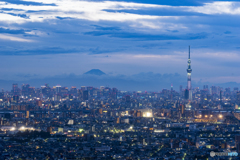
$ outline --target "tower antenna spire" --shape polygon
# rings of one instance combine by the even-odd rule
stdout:
[[[189,46],[189,60],[190,58],[190,44]]]

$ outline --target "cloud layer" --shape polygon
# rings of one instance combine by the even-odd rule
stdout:
[[[178,73],[182,76],[186,75],[188,45],[191,45],[192,51],[192,56],[193,80],[217,83],[218,81],[222,83],[232,81],[238,82],[240,75],[238,71],[240,56],[239,57],[240,44],[239,46],[240,34],[239,28],[240,22],[240,1],[234,1],[186,0],[180,1],[126,0],[122,1],[82,0],[0,0],[0,58],[5,61],[0,65],[0,79],[21,79],[20,75],[36,75],[40,78],[67,73],[81,74],[93,68],[98,68],[116,75],[123,74],[129,76],[141,72],[153,72],[159,74],[171,74]]]

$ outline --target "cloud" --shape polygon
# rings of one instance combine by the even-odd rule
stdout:
[[[22,18],[24,18],[25,22],[41,22],[44,20],[61,18],[60,19],[68,18],[81,19],[85,19],[93,21],[105,20],[116,21],[125,21],[141,19],[155,19],[158,17],[154,16],[142,15],[123,13],[110,13],[102,10],[105,10],[103,9],[132,8],[158,7],[160,6],[148,4],[149,5],[136,3],[116,2],[105,1],[103,2],[79,1],[72,0],[66,1],[62,1],[52,0],[47,3],[44,1],[32,0],[31,2],[38,3],[38,5],[32,5],[14,4],[2,2],[0,4],[0,8],[4,8],[3,12],[7,14],[11,14],[16,16],[23,15]],[[10,10],[5,10],[11,8],[15,9],[13,14]],[[42,3],[47,4],[56,4],[54,5],[41,5]]]
[[[84,33],[87,35],[100,36],[107,35],[111,37],[124,38],[136,39],[141,40],[187,40],[202,39],[207,38],[208,33],[198,33],[194,34],[178,35],[167,35],[163,34],[161,35],[153,34],[135,33],[126,32],[120,31],[110,31],[112,32],[104,31],[90,31],[92,32],[88,32]]]
[[[8,3],[21,5],[36,6],[50,6],[48,5],[53,6],[55,6],[55,4],[45,4],[41,2],[37,3],[39,2],[28,1],[20,0],[3,0]]]
[[[199,13],[210,14],[210,15],[215,14],[222,14],[239,15],[240,13],[240,2],[234,2],[226,1],[224,2],[219,2],[205,3],[204,6],[195,6],[193,7],[191,6],[187,8],[187,11],[190,11]]]
[[[1,27],[0,29],[0,33],[4,33],[13,34],[25,34],[25,31],[22,29],[17,30],[4,28]]]
[[[37,22],[42,22],[47,20],[56,19],[82,19],[92,21],[108,21],[123,22],[141,20],[157,20],[162,18],[160,17],[164,15],[177,16],[201,16],[201,14],[223,14],[238,15],[240,12],[239,10],[240,6],[240,2],[210,2],[206,1],[200,2],[196,1],[192,2],[188,1],[184,1],[183,3],[178,3],[177,1],[169,3],[170,2],[163,1],[162,4],[150,4],[135,2],[101,1],[81,1],[71,0],[65,1],[51,0],[47,1],[39,0],[30,0],[20,1],[18,4],[17,1],[9,1],[0,3],[0,7],[2,10],[2,16],[8,14],[13,15],[11,16],[22,18],[15,22],[13,17],[9,17],[8,19],[0,19],[3,21],[7,21],[12,23]],[[202,3],[207,2],[209,3]]]
[[[229,31],[225,31],[227,32],[224,32],[224,34],[231,34],[233,32]]]
[[[35,42],[33,40],[25,39],[21,38],[8,35],[2,34],[0,34],[0,39],[12,41],[23,42]]]
[[[73,48],[71,49],[66,49],[59,47],[45,47],[43,48],[26,49],[24,49],[12,50],[8,49],[4,51],[1,55],[26,55],[24,56],[29,55],[40,55],[57,54],[70,53],[79,52],[78,50]],[[1,35],[0,37],[1,39]]]
[[[239,59],[239,40],[240,32],[238,28],[240,24],[239,11],[240,6],[238,1],[186,0],[178,1],[160,0],[162,1],[144,0],[103,1],[99,0],[84,1],[78,0],[27,0],[23,1],[19,0],[4,0],[0,2],[0,55],[5,61],[0,68],[7,66],[8,69],[0,70],[1,75],[8,74],[14,74],[19,71],[24,75],[33,75],[40,71],[42,76],[59,74],[73,72],[78,75],[84,70],[101,67],[114,74],[134,74],[140,72],[147,72],[151,71],[157,73],[173,73],[177,72],[182,75],[186,74],[187,45],[192,45],[192,57],[193,77],[197,78],[204,77],[215,77],[228,76],[229,70],[238,73],[237,68]],[[29,42],[35,42],[30,45]],[[60,65],[64,62],[64,66]]]
[[[172,1],[166,0],[157,1],[155,0],[123,0],[126,2],[131,2],[138,3],[149,4],[162,5],[177,6],[199,6],[203,5],[204,1],[205,2],[210,0],[203,0],[199,1],[195,0],[180,0],[182,1],[176,0],[170,0]],[[99,1],[97,0],[91,0],[94,1]],[[116,0],[112,0],[110,1],[114,1]]]
[[[160,17],[165,16],[163,17],[178,16],[203,16],[207,14],[191,11],[187,10],[187,8],[175,7],[165,6],[167,7],[157,8],[150,8],[132,9],[126,9],[122,10],[116,9],[118,10],[111,9],[103,10],[111,13],[115,13],[117,12],[133,14],[144,15],[158,16]]]
[[[120,27],[106,27],[97,25],[93,25],[93,28],[94,26],[97,30],[106,31],[117,31],[121,30]]]
[[[109,49],[102,49],[98,47],[94,48],[90,48],[89,51],[91,54],[100,54],[104,53],[104,54],[108,53],[119,52],[124,51],[124,49],[113,49],[115,50]]]
[[[25,21],[25,19],[21,17],[8,14],[9,13],[0,13],[0,22],[11,23],[16,23],[14,22],[19,23],[24,23]]]

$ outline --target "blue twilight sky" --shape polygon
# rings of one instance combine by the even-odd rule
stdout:
[[[230,1],[198,0],[124,0],[118,1],[113,0],[107,1],[95,0],[0,0],[0,80],[26,81],[62,75],[80,75],[92,69],[99,69],[115,79],[123,76],[127,79],[146,79],[150,78],[171,83],[178,85],[182,83],[185,88],[188,51],[188,45],[191,45],[192,71],[193,84],[201,84],[205,83],[216,84],[230,82],[240,82],[240,2],[235,0]]]

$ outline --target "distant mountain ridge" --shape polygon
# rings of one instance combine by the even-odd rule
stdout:
[[[98,75],[99,76],[104,75],[106,74],[102,71],[98,69],[93,69],[83,74],[94,75]]]
[[[25,80],[8,80],[0,79],[0,88],[8,91],[12,90],[12,84],[17,82],[20,89],[22,84],[29,84],[34,87],[38,88],[47,83],[50,86],[56,86],[54,85],[59,84],[62,86],[71,88],[72,86],[76,86],[77,88],[81,88],[81,86],[91,86],[95,87],[104,86],[108,86],[112,88],[115,87],[123,91],[151,91],[158,92],[164,89],[170,89],[172,83],[174,90],[179,91],[179,87],[180,85],[184,86],[186,83],[186,77],[179,74],[156,74],[152,72],[135,74],[130,76],[122,75],[115,75],[107,74],[103,75],[102,72],[98,70],[97,72],[90,70],[90,74],[77,75],[73,74],[65,74],[47,77],[39,78],[38,77]],[[210,86],[215,85],[213,86],[218,86],[226,88],[231,87],[231,91],[235,87],[240,87],[240,83],[234,82],[220,83],[200,82],[192,81],[192,87],[200,87],[207,84]],[[99,76],[91,73],[99,73],[103,76]]]

